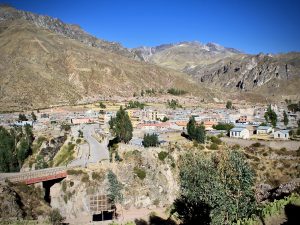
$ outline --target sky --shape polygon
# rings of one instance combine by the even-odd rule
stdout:
[[[198,41],[202,43],[214,42],[227,47],[232,47],[247,53],[256,54],[261,52],[266,53],[280,53],[292,51],[300,51],[300,1],[292,0],[203,0],[97,0],[0,0],[1,3],[7,3],[18,9],[29,11],[58,18],[65,22],[79,25],[87,32],[101,39],[119,42],[124,46],[130,48],[141,46],[156,46],[162,44],[186,41]]]

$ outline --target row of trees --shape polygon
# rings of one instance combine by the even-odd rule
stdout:
[[[241,153],[236,151],[222,151],[220,154],[208,157],[200,153],[189,153],[184,156],[180,164],[180,191],[181,195],[174,203],[174,212],[178,214],[180,219],[186,224],[199,224],[199,220],[203,224],[229,224],[241,218],[250,216],[256,210],[256,203],[253,189],[254,183],[254,174]]]
[[[157,134],[145,134],[143,140],[143,146],[146,147],[157,147],[159,145],[159,141],[158,136]]]
[[[182,105],[179,104],[178,100],[171,99],[173,100],[170,101],[169,99],[167,102],[168,107],[175,110],[177,108],[182,108]]]
[[[19,171],[23,164],[25,160],[32,152],[32,143],[34,139],[31,127],[27,124],[24,128],[20,127],[15,127],[8,130],[1,126],[0,127],[0,172],[12,172]]]
[[[125,108],[128,109],[135,108],[144,109],[145,105],[145,103],[142,103],[138,101],[129,101]]]
[[[270,124],[274,127],[276,127],[277,121],[277,115],[274,110],[273,111],[270,105],[269,105],[267,109],[267,113],[266,111],[264,115],[266,121],[269,123],[272,123]]]

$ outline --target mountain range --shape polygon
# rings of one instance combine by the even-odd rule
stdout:
[[[4,111],[46,107],[58,104],[76,104],[84,99],[99,96],[130,96],[146,89],[166,90],[171,87],[187,90],[192,95],[211,100],[215,97],[225,100],[225,98],[245,99],[249,101],[277,101],[287,99],[299,99],[300,69],[300,53],[296,52],[276,55],[265,54],[251,55],[235,49],[224,47],[214,43],[203,44],[195,41],[161,45],[156,47],[141,47],[130,49],[124,47],[120,44],[99,39],[87,33],[77,25],[67,24],[58,19],[19,10],[6,6],[0,6],[0,76],[0,110]]]

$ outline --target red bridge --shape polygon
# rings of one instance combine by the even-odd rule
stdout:
[[[50,168],[25,172],[13,173],[0,173],[0,182],[2,182],[6,180],[7,179],[12,182],[23,182],[27,184],[32,184],[41,182],[46,181],[58,179],[67,177],[67,169],[71,167],[56,167],[54,168]]]

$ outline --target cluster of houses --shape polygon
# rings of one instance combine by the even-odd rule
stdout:
[[[191,116],[193,116],[198,124],[204,125],[207,132],[211,135],[226,134],[232,138],[238,138],[245,139],[265,137],[277,139],[288,140],[289,138],[289,130],[283,129],[275,129],[269,126],[261,126],[260,124],[264,122],[264,108],[257,108],[242,110],[214,109],[202,109],[198,108],[192,109],[180,109],[176,110],[168,109],[157,109],[149,107],[145,107],[145,109],[128,109],[127,111],[135,130],[139,134],[139,138],[146,133],[154,133],[158,134],[172,132],[185,132],[187,124]],[[99,123],[102,127],[108,129],[108,122],[116,113],[103,110],[101,112],[91,110],[78,112],[74,111],[73,112],[61,109],[57,109],[54,111],[43,111],[43,113],[38,113],[38,120],[35,122],[29,120],[14,122],[14,125],[23,126],[27,124],[35,127],[37,129],[47,129],[52,124],[56,124],[67,123],[77,125],[91,123]],[[215,130],[214,126],[220,123],[227,124],[233,124],[234,126],[229,132],[222,130]]]
[[[279,129],[275,131],[271,126],[265,126],[251,125],[247,125],[245,126],[239,126],[232,128],[229,132],[229,136],[233,138],[249,139],[252,137],[258,138],[261,137],[261,138],[266,137],[272,137],[275,139],[289,140],[289,130],[283,129]]]

